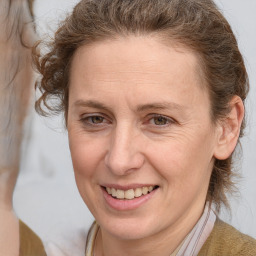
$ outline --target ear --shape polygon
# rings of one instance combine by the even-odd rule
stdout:
[[[230,102],[230,111],[227,115],[226,117],[219,121],[217,129],[217,143],[215,149],[214,156],[216,159],[223,160],[227,159],[232,153],[236,147],[240,132],[240,128],[244,117],[244,106],[242,101],[240,97],[238,96],[234,96]]]

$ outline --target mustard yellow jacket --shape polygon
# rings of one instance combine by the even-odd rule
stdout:
[[[217,218],[215,225],[211,234],[200,251],[198,256],[256,256],[256,240],[248,236],[241,233],[231,226],[218,219]],[[20,256],[46,256],[46,252],[40,239],[35,233],[22,222],[20,220],[20,235],[21,239],[20,250]]]
[[[45,251],[44,248],[43,244],[38,236],[25,224],[21,221],[19,222],[20,232],[20,251],[19,256],[47,256]]]
[[[246,235],[241,233],[237,230],[231,226],[218,219],[217,219],[213,230],[197,256],[256,256],[256,240]]]

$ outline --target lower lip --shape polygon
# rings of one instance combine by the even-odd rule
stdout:
[[[128,200],[126,199],[118,199],[114,198],[110,195],[107,192],[103,187],[102,189],[104,198],[108,205],[109,206],[114,209],[120,211],[134,210],[134,209],[138,208],[143,205],[149,200],[153,197],[158,189],[156,189],[149,193],[140,197]]]

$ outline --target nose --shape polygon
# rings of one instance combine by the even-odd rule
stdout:
[[[109,147],[105,157],[105,163],[109,170],[114,174],[119,176],[126,175],[141,168],[144,162],[143,147],[142,148],[141,138],[139,134],[135,132],[132,128],[126,127],[117,127],[111,136]]]

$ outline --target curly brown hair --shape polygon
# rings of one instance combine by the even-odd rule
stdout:
[[[50,47],[48,53],[42,56],[35,55],[34,59],[37,69],[42,75],[42,79],[36,85],[43,94],[36,102],[36,110],[45,116],[48,112],[43,109],[43,105],[52,113],[58,113],[63,112],[67,118],[69,91],[69,75],[72,58],[77,49],[81,46],[121,36],[154,34],[161,37],[166,41],[173,42],[173,40],[193,50],[200,60],[200,64],[204,78],[208,87],[211,103],[211,115],[213,123],[225,117],[230,110],[229,104],[233,96],[237,95],[244,101],[247,95],[249,88],[248,78],[242,55],[239,50],[236,39],[229,24],[212,0],[125,0],[82,0],[74,9],[72,14],[66,18],[57,31],[53,40],[47,45]],[[214,202],[218,211],[222,203],[228,207],[227,193],[233,191],[234,185],[232,179],[234,172],[231,168],[232,164],[232,154],[227,160],[215,160],[210,181],[207,197],[207,201]],[[240,135],[242,137],[245,124],[243,120]],[[59,100],[51,101],[52,97]]]

